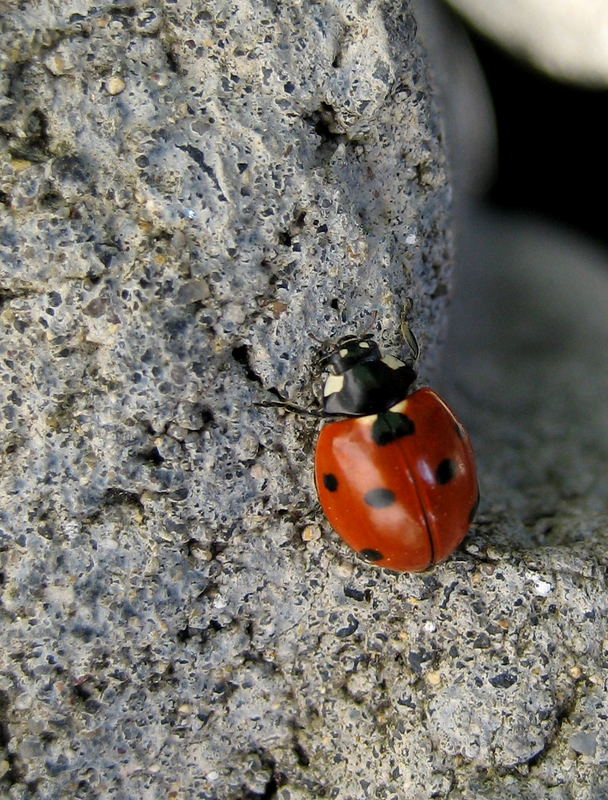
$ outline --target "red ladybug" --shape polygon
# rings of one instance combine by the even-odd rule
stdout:
[[[422,571],[447,557],[462,541],[474,517],[479,500],[474,456],[470,440],[464,428],[444,401],[427,386],[408,394],[416,377],[413,367],[391,356],[383,356],[371,335],[343,337],[323,362],[330,365],[331,371],[324,388],[324,414],[348,417],[324,425],[318,438],[315,460],[315,479],[320,502],[329,521],[338,534],[367,561],[394,570]]]

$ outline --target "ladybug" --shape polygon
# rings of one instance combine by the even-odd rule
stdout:
[[[324,387],[323,415],[344,417],[322,426],[317,442],[315,458],[315,480],[321,507],[334,530],[367,561],[392,570],[407,571],[424,570],[447,557],[462,541],[476,513],[479,497],[474,454],[468,434],[444,400],[427,386],[411,392],[417,374],[412,366],[389,355],[383,356],[372,335],[343,337],[320,363],[331,370]]]

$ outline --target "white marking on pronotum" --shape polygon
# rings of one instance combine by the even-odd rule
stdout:
[[[370,344],[368,342],[364,341],[363,341],[359,343],[359,347],[362,348],[366,349],[370,348]]]
[[[405,413],[406,408],[408,404],[408,400],[404,399],[389,409],[391,412],[398,413]]]
[[[354,417],[353,419],[355,423],[360,425],[367,426],[371,426],[375,423],[378,418],[378,414],[371,414],[373,415],[368,415],[360,417]]]
[[[326,397],[330,395],[341,391],[343,387],[344,383],[344,375],[329,375],[325,383],[324,390],[324,396]]]
[[[339,350],[339,355],[343,358],[347,356],[349,352],[347,348],[343,348]]]
[[[393,356],[389,354],[384,356],[381,360],[391,369],[396,370],[404,366],[404,362],[401,361]]]

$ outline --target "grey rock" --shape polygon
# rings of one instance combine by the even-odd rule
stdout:
[[[569,744],[571,748],[582,755],[594,756],[596,750],[597,738],[595,733],[578,732],[571,735],[569,739]]]
[[[447,185],[440,128],[408,4],[240,4],[181,2],[69,4],[48,1],[31,6],[14,4],[3,14],[1,46],[7,79],[1,83],[0,252],[2,438],[0,540],[3,616],[0,679],[2,791],[15,798],[308,797],[324,792],[371,796],[383,785],[400,794],[404,756],[416,754],[421,701],[394,716],[383,677],[385,659],[408,697],[418,677],[405,665],[408,651],[401,616],[391,621],[396,598],[423,597],[423,615],[412,614],[406,625],[421,625],[434,592],[421,577],[384,575],[357,561],[321,521],[310,472],[316,421],[253,405],[281,396],[306,406],[315,403],[313,332],[319,339],[368,326],[375,310],[389,350],[403,348],[398,322],[407,299],[413,300],[413,325],[424,349],[423,374],[436,368],[445,328],[451,264]],[[444,790],[451,782],[425,740],[420,747],[432,758],[406,780]]]
[[[597,799],[606,796],[606,586],[607,339],[605,255],[549,228],[477,214],[468,222],[443,370],[438,370],[450,285],[447,189],[439,131],[412,16],[400,5],[265,6],[85,4],[77,11],[50,3],[12,9],[3,19],[10,80],[3,84],[0,249],[2,441],[0,535],[1,610],[0,691],[2,791],[10,798],[306,798]],[[400,349],[399,318],[407,297],[413,299],[412,324],[423,348],[422,379],[433,378],[468,426],[478,451],[482,493],[479,518],[460,551],[426,575],[394,575],[361,562],[327,529],[315,500],[310,469],[317,420],[253,405],[280,395],[302,405],[313,405],[316,385],[311,331],[321,338],[362,327],[376,308],[388,350]]]
[[[498,144],[492,99],[481,67],[464,25],[460,25],[442,0],[413,0],[421,37],[427,50],[445,124],[450,173],[453,189],[455,213],[459,213],[461,206],[466,205],[471,197],[481,196],[490,189],[495,175]]]

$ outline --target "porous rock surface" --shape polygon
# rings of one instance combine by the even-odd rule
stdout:
[[[437,594],[437,578],[386,575],[357,561],[326,527],[315,499],[311,469],[317,420],[253,405],[282,397],[310,406],[315,398],[311,361],[319,347],[308,336],[342,335],[370,324],[374,310],[394,353],[403,347],[398,316],[410,298],[428,372],[436,362],[445,321],[451,259],[447,222],[448,193],[439,128],[412,15],[404,3],[352,3],[48,2],[11,4],[2,17],[0,276],[2,433],[0,714],[2,791],[10,798],[223,798],[393,795],[415,786],[443,791],[449,784],[450,755],[433,756],[429,734],[419,735],[425,711],[413,691],[428,666],[419,628]]]

